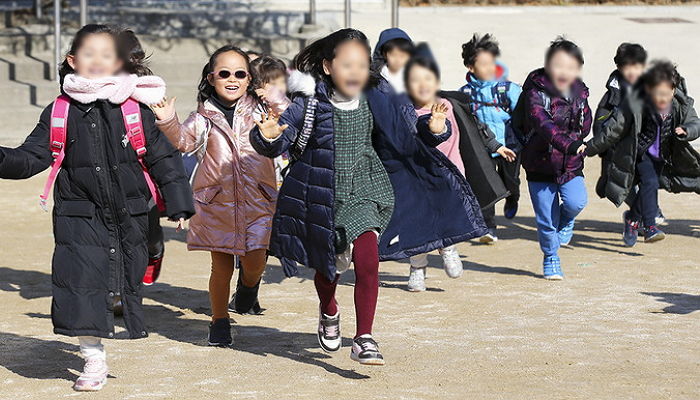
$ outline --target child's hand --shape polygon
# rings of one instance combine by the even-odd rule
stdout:
[[[504,146],[502,146],[495,152],[498,154],[508,161],[508,162],[512,162],[515,161],[516,157],[516,153],[514,152],[510,149]]]
[[[171,118],[175,113],[175,106],[176,96],[170,99],[164,98],[158,103],[151,105],[151,109],[152,109],[155,115],[158,120],[165,120]]]
[[[687,133],[684,128],[679,126],[675,130],[675,134],[680,137],[688,136],[687,135]]]
[[[576,154],[579,155],[585,153],[587,146],[584,144],[583,144],[577,149]]]
[[[267,102],[268,94],[268,90],[265,88],[257,88],[259,89],[255,89],[255,91],[257,95],[262,101]]]
[[[180,218],[178,221],[177,227],[176,228],[176,232],[179,232],[183,230],[184,228],[185,223],[185,219],[184,218]]]
[[[262,114],[261,121],[255,121],[255,122],[263,136],[268,139],[276,139],[281,135],[284,130],[288,128],[287,124],[280,126],[278,125],[279,116],[274,113],[268,114]]]
[[[437,103],[432,106],[431,111],[431,117],[428,124],[430,131],[434,134],[441,134],[445,131],[448,108],[445,104]]]

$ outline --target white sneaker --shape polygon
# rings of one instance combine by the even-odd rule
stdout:
[[[340,331],[340,321],[339,312],[334,316],[329,316],[320,311],[317,338],[318,336],[318,341],[322,349],[326,352],[335,352],[341,349],[342,339]]]
[[[100,357],[91,357],[86,360],[83,371],[74,384],[73,389],[77,391],[100,391],[107,381],[108,369],[106,361]]]
[[[485,235],[479,238],[479,242],[485,244],[495,244],[498,240],[498,238],[496,234],[495,229],[490,229],[488,233]]]
[[[366,334],[354,339],[350,356],[352,360],[364,365],[384,365],[385,362],[376,342],[371,335]]]
[[[407,288],[409,292],[419,292],[426,291],[425,278],[426,267],[414,268],[416,267],[410,267],[410,271]]]
[[[454,245],[444,248],[439,251],[442,257],[445,271],[448,277],[455,279],[461,277],[463,273],[463,266],[461,261],[460,256],[455,246]]]

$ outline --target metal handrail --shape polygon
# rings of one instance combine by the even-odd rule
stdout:
[[[59,65],[62,61],[61,36],[62,31],[61,18],[61,0],[54,0],[54,68],[56,68],[56,80],[60,82],[60,78],[58,72]],[[87,25],[88,9],[88,0],[80,0],[80,23],[81,27]],[[41,18],[41,0],[36,0],[36,9],[37,18]]]

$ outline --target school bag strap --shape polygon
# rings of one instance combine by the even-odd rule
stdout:
[[[161,212],[165,211],[165,203],[161,194],[152,178],[144,161],[144,158],[147,153],[145,133],[142,122],[140,106],[138,102],[131,97],[121,104],[121,109],[126,130],[125,137],[131,146],[137,154],[137,158],[142,169],[144,177],[152,197],[158,208]],[[122,142],[125,146],[125,141]]]
[[[469,102],[473,113],[476,112],[481,106],[488,107],[495,107],[503,110],[510,115],[512,111],[512,106],[508,94],[511,85],[511,81],[500,81],[491,87],[492,101],[488,102],[478,100],[479,96],[479,91],[473,84],[468,83],[462,91],[470,96],[470,100]]]
[[[286,177],[293,163],[300,159],[308,143],[308,141],[313,131],[318,100],[315,96],[310,96],[305,99],[304,106],[304,114],[303,125],[289,151],[289,163],[280,173],[282,177]]]
[[[299,159],[303,153],[313,130],[318,102],[318,100],[315,96],[311,96],[305,99],[304,119],[302,128],[298,135],[290,152],[290,156],[295,160]]]
[[[67,124],[70,105],[70,98],[65,95],[61,95],[56,98],[53,104],[51,113],[49,129],[49,146],[53,160],[48,178],[44,186],[43,192],[40,196],[40,207],[48,213],[47,200],[50,192],[61,169],[61,166],[65,156],[65,147],[67,135]]]
[[[55,182],[65,157],[65,151],[67,139],[67,124],[71,100],[67,95],[61,95],[54,102],[51,113],[49,146],[53,160],[50,173],[40,198],[40,204],[43,210],[48,212],[47,203],[49,194]],[[124,147],[130,143],[136,154],[149,190],[160,211],[165,211],[165,204],[159,191],[148,171],[143,159],[147,152],[145,133],[143,127],[139,103],[130,98],[121,105],[122,114],[126,131],[122,143]]]

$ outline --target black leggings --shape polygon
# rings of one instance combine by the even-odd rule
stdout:
[[[147,244],[149,257],[151,259],[157,259],[162,257],[164,252],[164,233],[160,223],[161,213],[155,205],[150,210],[148,216],[149,219],[148,224]]]

